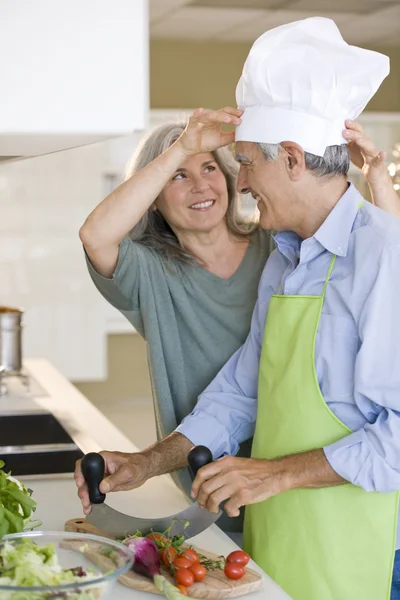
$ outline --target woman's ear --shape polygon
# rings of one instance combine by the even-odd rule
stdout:
[[[305,154],[304,150],[299,145],[294,142],[282,142],[281,145],[286,153],[286,167],[288,174],[289,178],[294,181],[300,180],[304,175],[306,171]]]

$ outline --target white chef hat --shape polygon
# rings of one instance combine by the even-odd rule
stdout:
[[[246,141],[264,143],[279,143],[283,141],[295,141],[306,151],[322,157],[327,146],[347,143],[342,134],[345,119],[356,119],[390,71],[388,57],[376,52],[348,45],[343,39],[334,21],[326,18],[314,17],[287,24],[268,31],[255,41],[246,60],[236,91],[237,106],[245,110],[241,124],[236,130],[236,141]]]

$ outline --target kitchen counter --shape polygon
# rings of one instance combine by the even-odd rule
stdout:
[[[24,367],[33,381],[31,394],[27,395],[14,391],[10,382],[8,394],[0,398],[0,415],[29,411],[49,411],[59,420],[84,453],[105,449],[132,452],[138,451],[134,444],[128,439],[93,405],[66,379],[46,360],[33,359],[25,361]],[[142,517],[159,517],[175,513],[187,507],[188,502],[169,476],[165,475],[150,480],[138,490],[110,494],[107,499],[107,503],[116,509]],[[43,522],[43,530],[63,530],[65,521],[72,518],[83,516],[73,477],[64,475],[57,478],[28,478],[25,483],[34,490],[33,497],[39,503],[35,516]],[[220,555],[226,555],[238,547],[215,525],[190,540],[199,547]],[[290,600],[289,596],[259,568],[254,563],[250,563],[251,567],[259,571],[264,577],[264,590],[242,597],[256,600]],[[144,599],[144,594],[117,584],[113,598],[117,600],[128,600]],[[156,595],[146,594],[148,600],[160,598]]]

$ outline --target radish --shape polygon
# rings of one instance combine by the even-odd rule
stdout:
[[[135,560],[132,569],[139,574],[143,575],[151,579],[153,579],[155,575],[161,575],[160,568],[160,555],[156,544],[150,539],[142,537],[135,537],[129,539],[125,542],[126,546],[133,552]]]
[[[160,555],[156,544],[150,539],[142,537],[127,538],[124,542],[134,555],[134,563],[132,569],[137,573],[145,576],[153,580],[154,584],[159,592],[163,594],[168,600],[178,600],[184,597],[177,588],[173,585],[161,574],[160,567]],[[186,596],[185,598],[190,599]]]

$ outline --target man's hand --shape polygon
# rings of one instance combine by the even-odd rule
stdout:
[[[192,496],[197,498],[198,504],[212,512],[218,512],[219,504],[228,499],[224,509],[229,516],[238,516],[240,507],[262,501],[285,491],[286,483],[279,469],[277,461],[254,459],[238,458],[229,456],[212,463],[200,469],[193,484],[192,491]]]
[[[321,449],[272,460],[225,457],[200,469],[193,484],[192,491],[192,497],[196,498],[199,504],[211,512],[217,512],[220,504],[225,500],[229,499],[224,508],[229,516],[238,516],[240,507],[260,502],[281,493],[292,489],[329,487],[348,483],[333,470]]]
[[[105,477],[101,483],[99,488],[102,493],[106,494],[112,491],[125,491],[139,487],[145,483],[149,477],[151,471],[148,464],[148,458],[141,453],[109,452],[105,451],[100,453],[103,457],[105,462]],[[81,500],[85,514],[89,514],[91,510],[91,506],[87,488],[81,469],[81,461],[77,460],[74,477],[78,489],[78,495]]]
[[[169,436],[140,453],[109,452],[105,451],[101,452],[105,462],[105,477],[99,486],[102,493],[106,494],[113,491],[124,491],[140,487],[150,478],[174,471],[187,466],[187,456],[193,445],[187,438],[180,433],[174,432]],[[87,487],[81,469],[80,459],[76,464],[74,477],[78,488],[78,495],[81,500],[85,514],[90,514],[91,507]]]

